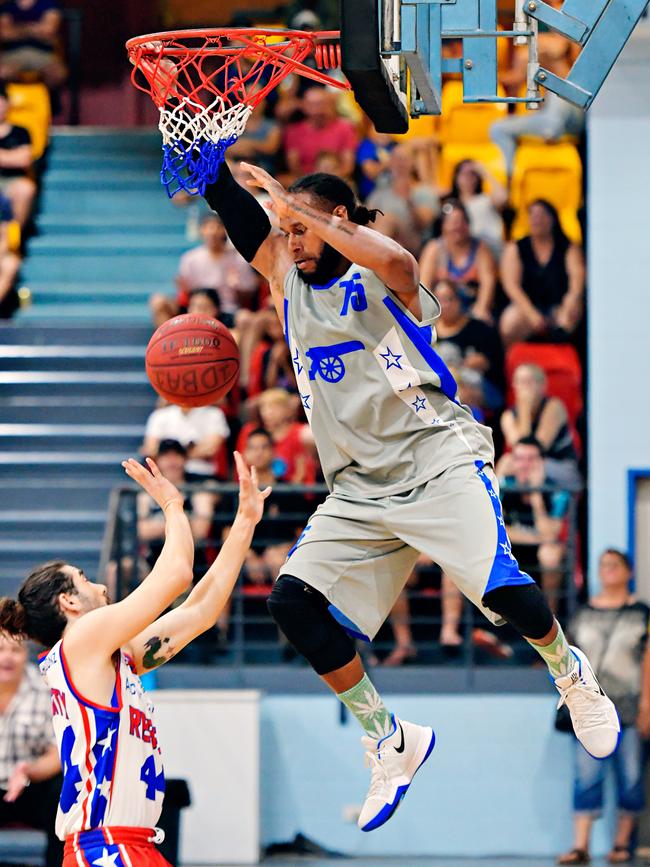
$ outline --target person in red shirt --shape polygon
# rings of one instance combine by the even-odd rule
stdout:
[[[302,104],[305,120],[288,125],[285,135],[284,146],[288,168],[292,175],[297,176],[315,172],[318,156],[324,152],[336,153],[341,161],[341,176],[349,179],[354,172],[356,151],[358,144],[358,137],[353,123],[337,115],[335,94],[322,87],[311,87],[305,92]]]
[[[261,393],[258,403],[259,414],[262,426],[270,435],[273,442],[274,461],[272,469],[277,478],[281,481],[297,484],[313,484],[316,479],[316,465],[314,459],[303,443],[307,424],[295,421],[295,403],[287,391],[280,388],[271,388]],[[246,449],[248,437],[252,431],[260,427],[259,421],[250,421],[243,426],[237,441],[237,448]]]

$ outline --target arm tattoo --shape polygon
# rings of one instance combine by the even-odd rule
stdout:
[[[146,649],[142,659],[143,668],[152,669],[162,664],[170,659],[174,654],[174,649],[170,646],[164,646],[170,644],[170,637],[162,638],[153,635],[145,644]],[[161,651],[161,655],[156,655]]]
[[[337,224],[332,221],[332,215],[322,212],[313,209],[296,201],[294,196],[286,195],[286,199],[292,211],[306,216],[324,225],[332,228],[351,236],[355,234],[354,230],[343,222]]]

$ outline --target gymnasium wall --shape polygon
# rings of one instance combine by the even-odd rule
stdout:
[[[609,544],[626,548],[628,515],[627,488],[628,468],[650,468],[650,403],[648,391],[650,368],[650,22],[641,22],[616,64],[588,116],[589,146],[588,155],[589,235],[588,266],[589,356],[589,457],[590,469],[589,504],[590,578],[595,582],[597,553]],[[650,599],[650,575],[637,576],[642,595]]]

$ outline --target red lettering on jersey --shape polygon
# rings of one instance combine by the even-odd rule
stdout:
[[[156,728],[148,717],[140,710],[140,709],[129,706],[130,720],[130,734],[136,736],[144,742],[151,744],[153,750],[157,749],[158,745]]]
[[[52,712],[53,716],[61,715],[69,719],[67,711],[65,693],[57,689],[53,688],[51,689],[52,703]]]
[[[141,739],[140,726],[145,718],[143,713],[138,709],[133,707],[129,707],[130,719],[130,734],[135,736]]]

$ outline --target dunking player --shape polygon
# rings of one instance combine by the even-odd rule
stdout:
[[[54,727],[63,766],[64,777],[56,824],[57,835],[66,841],[63,867],[143,867],[167,864],[154,845],[165,785],[153,711],[137,675],[158,667],[214,623],[230,595],[270,490],[258,491],[255,470],[250,473],[239,455],[235,454],[240,482],[239,511],[218,557],[181,606],[159,616],[192,583],[193,539],[181,495],[149,459],[150,472],[132,459],[124,463],[126,473],[157,501],[166,518],[166,540],[159,558],[148,577],[124,600],[109,606],[105,586],[89,582],[81,570],[58,560],[35,569],[22,584],[17,600],[0,599],[0,631],[18,638],[29,637],[50,648],[41,661],[41,670],[51,690]]]
[[[491,433],[457,402],[455,381],[433,348],[432,322],[440,310],[435,299],[419,284],[417,263],[405,249],[367,226],[373,215],[358,204],[348,184],[328,174],[307,175],[286,190],[262,169],[245,164],[250,184],[267,191],[280,232],[273,230],[267,214],[250,193],[235,182],[225,163],[204,197],[220,215],[235,247],[270,283],[274,304],[284,325],[305,412],[311,425],[331,493],[311,518],[283,568],[269,599],[269,608],[281,630],[362,724],[372,782],[358,822],[364,832],[379,827],[391,816],[435,743],[432,729],[399,719],[387,709],[364,670],[349,633],[371,639],[390,611],[420,551],[432,557],[493,623],[510,622],[543,658],[571,715],[577,736],[592,756],[605,757],[615,749],[620,728],[614,706],[601,690],[583,652],[569,646],[541,591],[513,558],[504,526],[493,469],[494,456]]]

